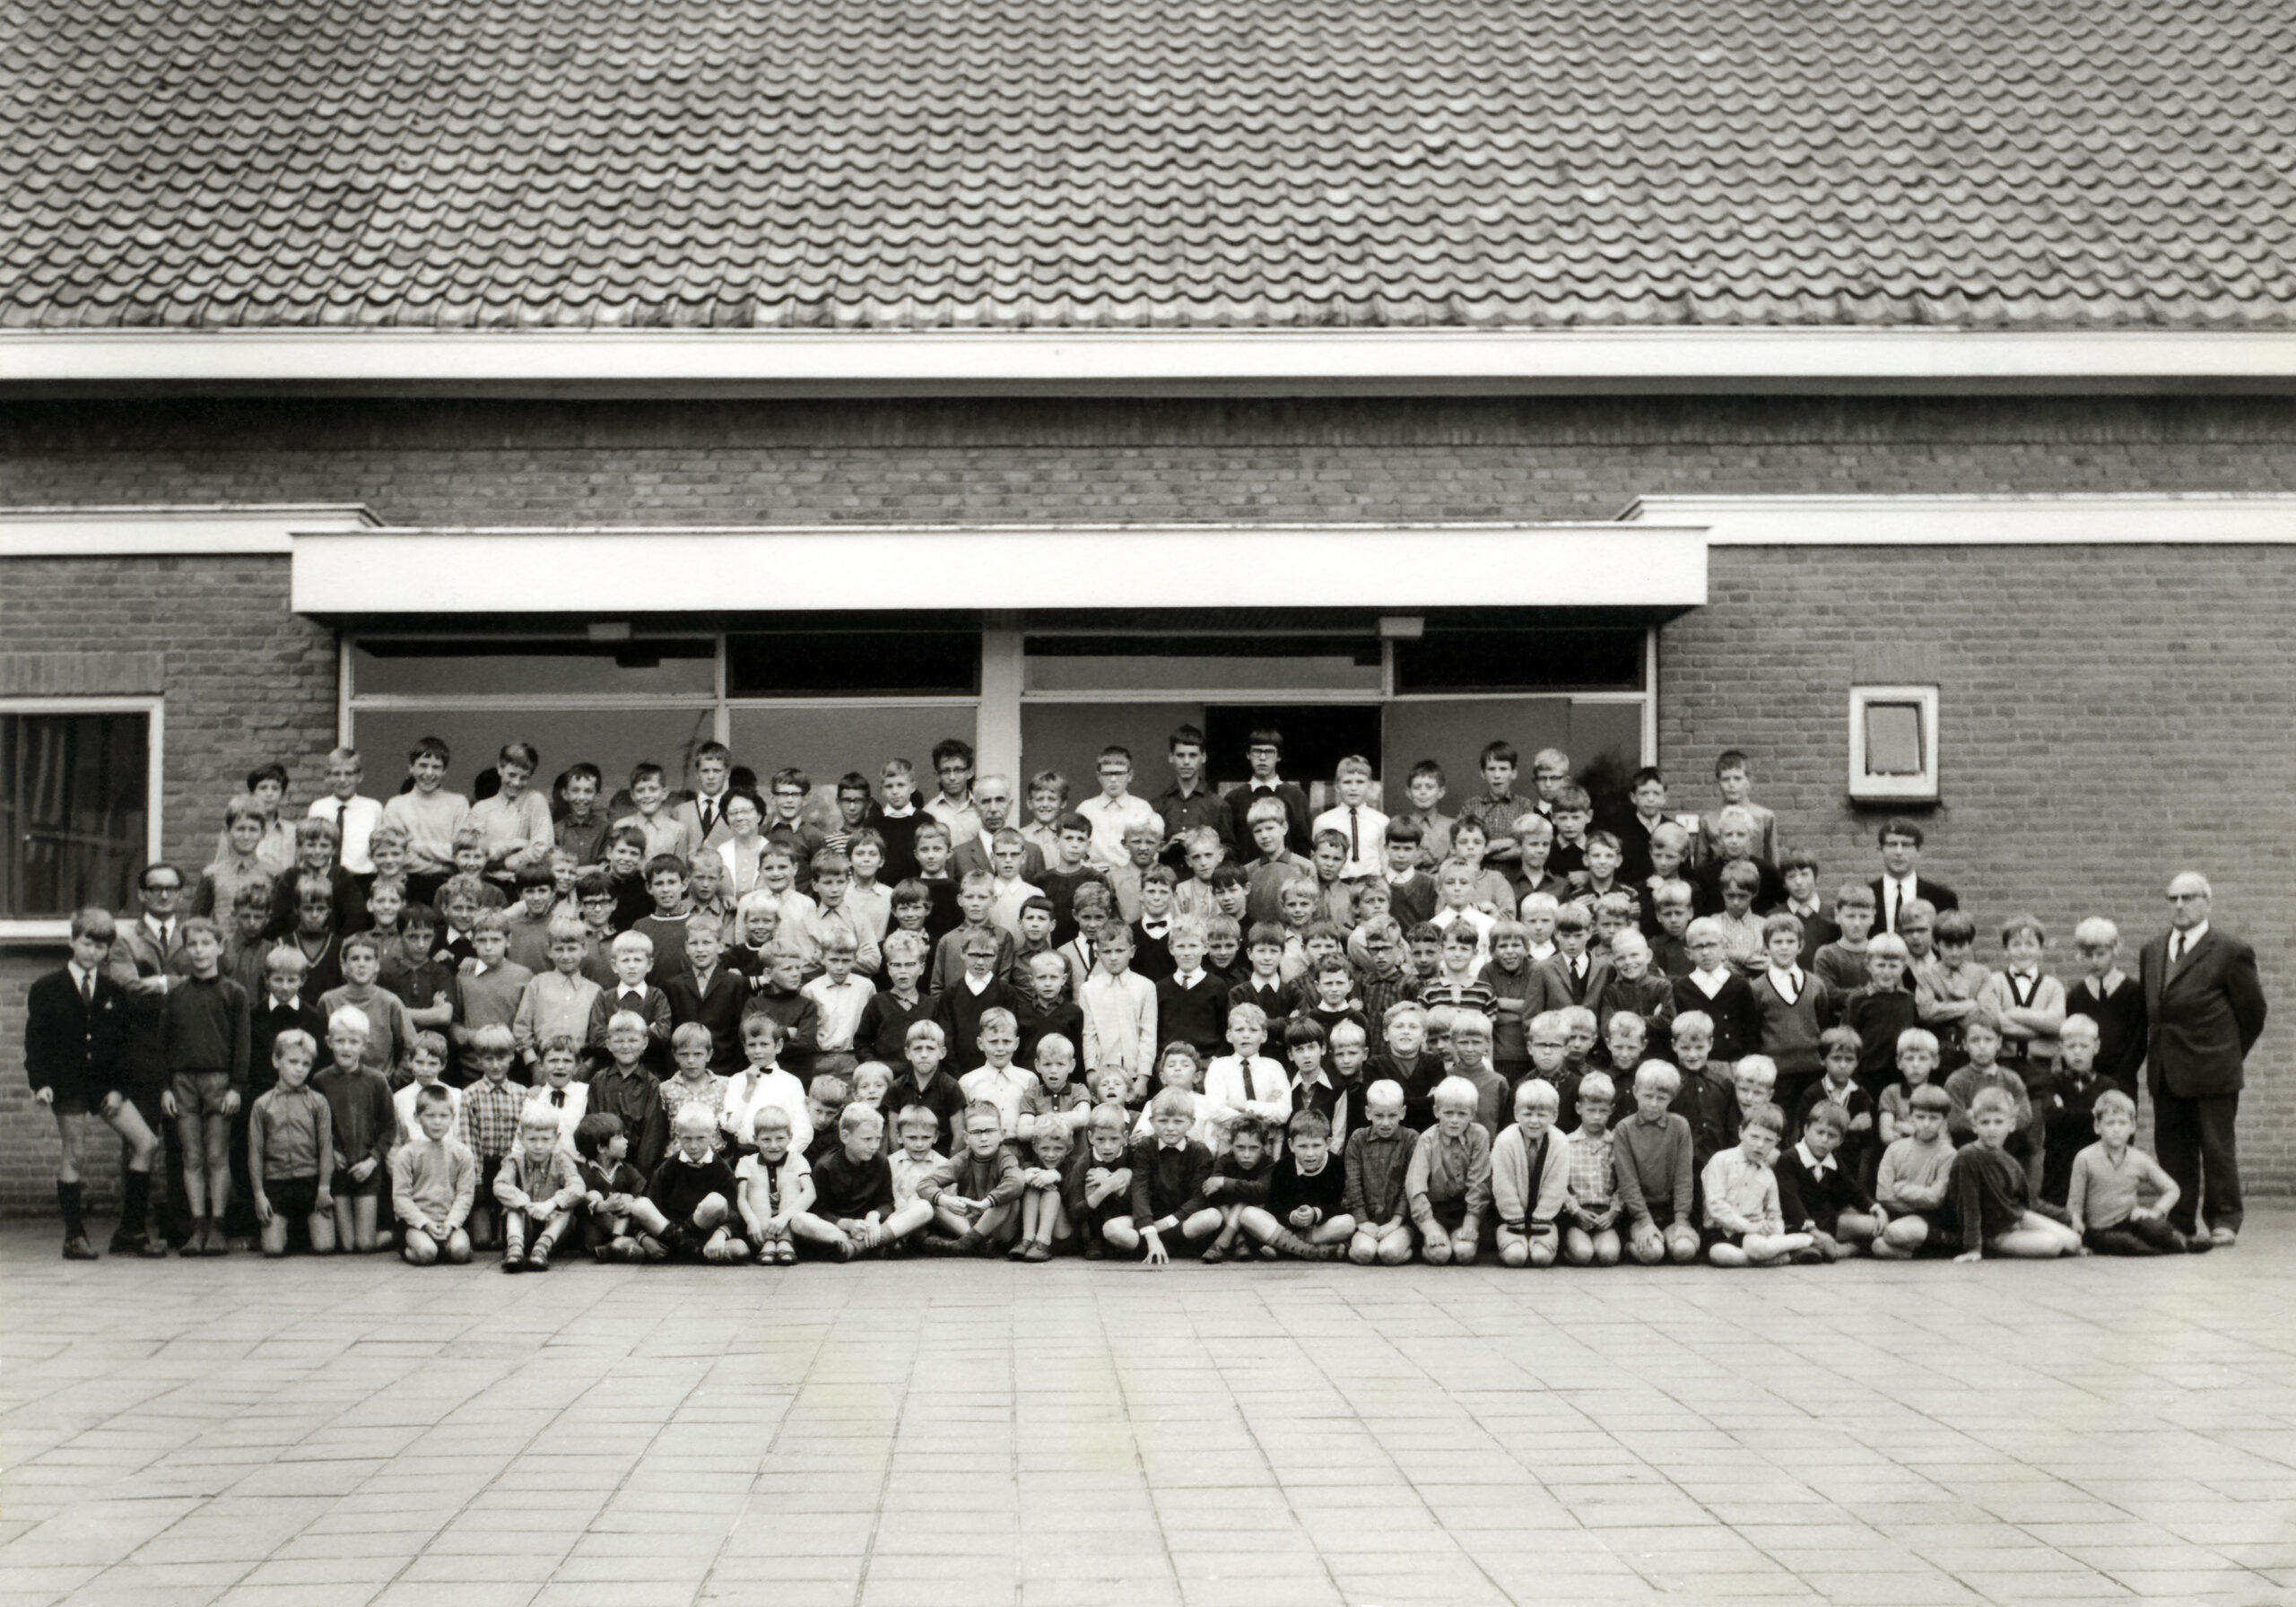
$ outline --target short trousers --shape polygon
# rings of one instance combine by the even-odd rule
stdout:
[[[79,1081],[60,1081],[50,1085],[52,1110],[60,1115],[74,1116],[101,1115],[109,1092]]]
[[[170,1084],[178,1118],[188,1116],[222,1116],[226,1115],[226,1101],[231,1090],[229,1073],[219,1072],[177,1072],[172,1073]]]
[[[1466,1206],[1465,1196],[1445,1201],[1430,1200],[1430,1211],[1438,1224],[1449,1233],[1455,1233],[1465,1224]]]
[[[378,1166],[363,1182],[354,1179],[347,1168],[336,1168],[332,1180],[332,1192],[338,1200],[381,1197],[388,1179],[387,1168]]]
[[[1744,1234],[1709,1226],[1700,1229],[1700,1250],[1709,1249],[1718,1245],[1725,1245],[1735,1247],[1743,1247]]]
[[[293,1221],[317,1214],[317,1177],[314,1177],[265,1179],[264,1190],[275,1215],[283,1220]]]

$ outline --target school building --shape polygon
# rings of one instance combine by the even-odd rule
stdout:
[[[2296,176],[2285,19],[2262,0],[2024,12],[1950,0],[1794,10],[1625,0],[1556,9],[1355,0],[1335,11],[1151,12],[1097,0],[874,8],[654,0],[429,9],[408,0],[291,0],[262,12],[192,0],[157,26],[125,4],[34,0],[23,87],[0,111],[0,1061],[20,1063],[23,988],[61,959],[62,913],[85,899],[128,909],[135,865],[161,854],[197,873],[249,768],[285,761],[300,812],[338,741],[360,747],[378,795],[417,736],[448,739],[460,789],[513,737],[544,762],[680,763],[712,737],[760,773],[796,763],[820,783],[964,735],[989,770],[1088,777],[1100,744],[1130,745],[1152,796],[1175,724],[1209,732],[1217,781],[1240,779],[1244,731],[1279,725],[1295,780],[1367,752],[1391,803],[1422,757],[1468,796],[1484,741],[1564,748],[1598,794],[1656,762],[1680,812],[1712,809],[1715,753],[1743,747],[1787,843],[1818,856],[1824,886],[1874,875],[1879,821],[1909,812],[1982,932],[2019,908],[2045,919],[2060,975],[2078,916],[2110,915],[2135,947],[2163,926],[2169,874],[2200,868],[2281,1003],[2296,942]],[[2296,1189],[2296,1039],[2275,1024],[2252,1057],[2239,1141],[2253,1192]],[[0,1081],[0,1210],[48,1206],[54,1134],[13,1073]]]

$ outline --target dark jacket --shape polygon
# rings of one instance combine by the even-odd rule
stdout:
[[[2146,943],[2140,955],[2140,972],[2149,1026],[2148,1086],[2156,1098],[2164,1093],[2187,1099],[2217,1097],[2239,1091],[2244,1085],[2244,1058],[2260,1035],[2267,1015],[2253,951],[2245,942],[2212,927],[2169,976],[2166,934]]]
[[[121,1089],[132,1015],[132,1002],[116,977],[100,969],[93,977],[92,1003],[84,1003],[67,968],[37,978],[28,990],[23,1055],[31,1089],[50,1088],[57,1099],[98,1109],[111,1092]]]

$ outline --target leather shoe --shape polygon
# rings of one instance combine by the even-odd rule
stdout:
[[[70,1261],[94,1261],[100,1259],[99,1254],[85,1235],[75,1235],[65,1238],[62,1249],[62,1258]]]
[[[2209,1235],[2211,1244],[2217,1248],[2228,1248],[2235,1246],[2238,1238],[2237,1229],[2220,1225],[2211,1229]]]

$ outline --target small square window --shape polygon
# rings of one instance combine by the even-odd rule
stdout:
[[[129,907],[135,873],[155,850],[158,700],[50,699],[12,699],[0,704],[0,936],[60,936],[63,921],[82,906]]]
[[[1939,795],[1937,740],[1937,690],[1933,686],[1874,686],[1852,688],[1849,715],[1849,793],[1853,798],[1883,801],[1935,801]]]

